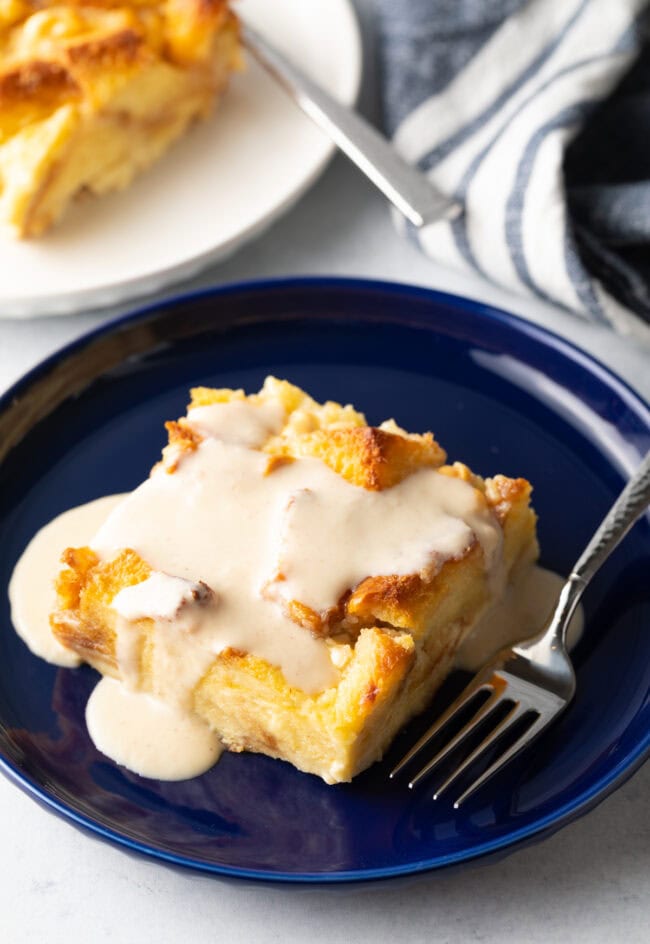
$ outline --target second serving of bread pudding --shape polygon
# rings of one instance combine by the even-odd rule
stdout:
[[[269,377],[260,392],[247,397],[242,390],[194,389],[186,417],[167,424],[170,440],[149,479],[118,505],[88,547],[67,548],[57,586],[58,602],[50,621],[56,638],[101,672],[203,719],[231,751],[250,750],[283,759],[332,783],[349,780],[383,755],[400,726],[425,707],[452,666],[456,651],[488,606],[534,561],[538,553],[529,482],[498,475],[483,480],[459,462],[451,464],[431,434],[408,434],[391,421],[374,428],[353,407],[318,403],[292,384]]]
[[[20,238],[39,236],[59,218],[73,198],[84,191],[99,194],[126,187],[135,175],[156,160],[193,120],[206,116],[241,60],[238,23],[224,0],[0,0],[0,223]]]

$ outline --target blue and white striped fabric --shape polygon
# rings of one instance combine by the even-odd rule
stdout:
[[[594,321],[607,322],[622,332],[650,339],[650,287],[645,276],[621,258],[602,236],[610,222],[616,231],[613,246],[629,241],[650,247],[650,123],[645,126],[645,180],[636,181],[640,187],[582,187],[576,199],[588,205],[580,220],[569,215],[565,182],[565,156],[570,142],[629,69],[642,48],[646,0],[430,0],[378,0],[386,119],[398,148],[411,161],[419,164],[442,191],[456,196],[466,212],[452,223],[437,223],[413,234],[425,252],[449,266],[472,269],[515,291],[532,293]],[[591,213],[600,219],[600,232],[585,223]],[[625,285],[615,298],[611,285]],[[628,220],[630,205],[637,210]]]

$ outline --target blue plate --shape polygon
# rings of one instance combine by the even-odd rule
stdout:
[[[175,300],[110,324],[58,353],[29,374],[0,400],[0,548],[0,579],[5,589],[15,562],[34,532],[58,512],[101,495],[130,489],[146,476],[163,443],[163,420],[183,414],[190,384],[258,388],[268,372],[294,381],[318,397],[356,403],[374,424],[389,416],[413,431],[432,428],[452,458],[461,458],[483,474],[502,472],[532,479],[545,566],[566,572],[650,442],[650,411],[618,378],[565,341],[488,306],[418,288],[342,279],[305,279],[233,286]],[[143,779],[115,765],[95,750],[84,727],[84,705],[97,677],[91,669],[59,670],[33,657],[12,630],[5,593],[0,604],[0,768],[45,807],[101,838],[168,863],[222,875],[289,882],[340,882],[400,876],[497,854],[549,833],[592,807],[640,765],[650,751],[650,527],[645,519],[634,528],[585,597],[587,631],[575,654],[578,696],[558,723],[460,812],[430,799],[430,786],[411,793],[403,783],[387,783],[388,767],[414,738],[422,721],[403,732],[387,758],[348,785],[331,786],[264,756],[227,754],[209,774],[185,783],[164,783]]]

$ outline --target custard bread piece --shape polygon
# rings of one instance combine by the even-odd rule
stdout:
[[[83,192],[101,194],[126,187],[135,175],[156,160],[193,120],[207,116],[232,72],[241,66],[238,23],[225,0],[9,0],[0,0],[0,223],[20,239],[39,236],[61,217],[71,200]]]
[[[260,392],[247,397],[242,390],[193,389],[187,416],[167,424],[170,440],[150,478],[117,509],[90,547],[66,549],[57,587],[58,605],[50,620],[56,638],[100,671],[160,697],[180,699],[213,728],[230,751],[258,751],[287,761],[332,783],[348,780],[380,758],[406,720],[423,710],[451,668],[459,646],[485,610],[538,557],[529,482],[500,475],[483,480],[461,463],[446,464],[446,455],[431,434],[409,435],[391,421],[372,428],[354,408],[330,402],[319,404],[292,384],[269,377]],[[135,597],[151,585],[152,574],[160,581],[181,578],[187,586],[170,606]],[[195,661],[180,690],[168,673],[179,674],[184,652]],[[317,676],[295,661],[299,652],[319,663]],[[236,557],[242,546],[251,559],[239,572]],[[242,612],[254,628],[229,625]],[[204,530],[192,547],[192,527]],[[264,519],[264,494],[273,507]],[[228,515],[234,515],[235,527],[228,532]],[[154,526],[158,507],[165,512]]]

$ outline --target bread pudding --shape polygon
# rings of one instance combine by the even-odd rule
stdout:
[[[38,237],[60,218],[73,198],[84,192],[100,194],[126,187],[135,175],[155,161],[194,120],[206,116],[241,60],[238,22],[224,0],[0,0],[0,223],[21,238]]]
[[[347,781],[381,757],[404,722],[423,710],[452,666],[456,651],[484,612],[535,559],[538,553],[529,482],[498,475],[484,480],[459,461],[451,464],[431,433],[408,434],[391,420],[373,428],[355,408],[331,402],[320,404],[291,383],[268,377],[259,393],[246,396],[242,390],[194,388],[186,417],[167,423],[169,441],[148,479],[118,504],[88,546],[65,549],[51,626],[57,640],[107,677],[178,708],[212,729],[228,750],[260,752],[286,761],[331,783]]]

